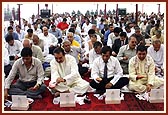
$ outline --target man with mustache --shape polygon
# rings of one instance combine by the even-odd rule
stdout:
[[[130,35],[129,42],[128,44],[121,47],[117,56],[117,60],[118,59],[123,70],[123,74],[128,74],[128,65],[129,61],[132,57],[136,55],[136,45],[137,41],[135,36],[132,35],[131,37]]]

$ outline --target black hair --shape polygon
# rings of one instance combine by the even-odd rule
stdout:
[[[13,30],[13,28],[14,27],[10,26],[6,29],[9,31],[9,30]]]
[[[10,35],[10,34],[5,37],[6,42],[8,42],[8,43],[12,40],[14,40],[13,35]]]
[[[98,46],[102,47],[102,43],[98,41],[96,41],[93,45],[94,48],[97,48]]]
[[[95,34],[95,30],[94,29],[90,29],[88,32],[88,34]]]
[[[32,57],[32,52],[31,48],[27,47],[24,47],[21,52],[21,57],[28,57],[28,56]]]
[[[113,26],[113,24],[109,24],[108,27]]]
[[[120,35],[121,36],[127,37],[127,36],[126,32],[121,32]]]
[[[53,53],[57,53],[55,54],[63,53],[61,54],[65,55],[64,49],[60,47],[58,47],[54,49]]]
[[[51,28],[57,27],[55,25],[51,25]]]
[[[115,33],[119,33],[118,34],[123,31],[122,28],[118,27],[115,27],[113,32]]]
[[[138,45],[137,48],[136,52],[141,51],[141,52],[146,51],[147,53],[147,47],[144,45]]]
[[[70,28],[68,31],[68,32],[72,32],[74,34],[75,33],[75,29],[74,28]]]
[[[101,49],[101,53],[106,54],[108,52],[110,52],[110,55],[112,55],[112,50],[110,46],[105,46]]]
[[[28,29],[27,32],[29,33],[33,33],[33,29]]]
[[[62,20],[66,22],[68,20],[66,18],[62,18],[64,19]]]
[[[15,26],[18,27],[20,30],[21,28],[21,26],[19,25]]]

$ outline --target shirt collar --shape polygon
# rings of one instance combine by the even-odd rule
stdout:
[[[32,56],[32,64],[30,65],[34,66],[35,64],[34,58]],[[23,59],[21,57],[22,61],[21,63],[22,63],[23,66],[24,64]]]

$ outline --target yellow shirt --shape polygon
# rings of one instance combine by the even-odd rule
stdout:
[[[73,40],[71,44],[71,46],[81,47],[80,46],[80,44],[75,40]]]

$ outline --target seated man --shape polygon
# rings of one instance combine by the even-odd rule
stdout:
[[[100,93],[104,93],[106,89],[120,89],[124,86],[128,84],[129,80],[127,77],[122,77],[123,75],[123,71],[118,60],[115,57],[111,56],[112,52],[110,46],[104,46],[101,51],[101,55],[103,56],[97,58],[94,60],[91,72],[91,77],[94,79],[90,82],[90,86],[95,89],[101,91]]]
[[[54,55],[55,59],[54,59],[50,62],[51,68],[51,80],[49,84],[49,89],[50,87],[55,96],[58,96],[60,92],[73,92],[79,94],[85,94],[89,87],[89,83],[81,78],[81,77],[78,71],[78,67],[76,61],[74,57],[70,55],[65,55],[65,53],[63,49],[59,47],[54,50]]]
[[[22,43],[18,40],[14,40],[13,36],[11,35],[7,35],[5,39],[7,44],[5,44],[6,49],[7,48],[9,55],[10,61],[12,61],[16,60],[20,57],[20,53],[23,47]]]
[[[25,47],[27,48],[23,48],[21,52],[21,57],[23,57],[16,60],[8,76],[5,80],[5,88],[4,95],[6,100],[9,93],[9,95],[27,95],[28,98],[42,98],[41,94],[46,90],[46,88],[45,84],[43,84],[44,77],[44,73],[42,65],[39,59],[32,57],[32,52],[31,48]],[[14,79],[18,71],[19,75],[19,79],[15,82],[17,83],[12,84],[12,82]]]
[[[84,49],[78,47],[72,46],[71,47],[71,42],[69,40],[65,40],[63,43],[63,47],[65,51],[65,53],[70,55],[74,57],[75,58],[78,65],[79,72],[82,77],[84,74],[85,73],[89,70],[88,69],[87,67],[82,67],[82,65],[84,61],[84,53],[85,53]]]
[[[93,62],[97,57],[101,56],[101,53],[102,43],[98,41],[97,41],[93,44],[93,48],[89,51],[89,67],[91,70],[93,63]]]
[[[163,85],[164,81],[164,80],[156,76],[155,75],[155,65],[153,60],[151,56],[147,55],[147,49],[144,45],[140,45],[137,47],[136,56],[132,57],[129,62],[129,75],[130,79],[128,87],[130,90],[135,91],[139,93],[143,93],[147,91],[148,93],[151,89],[152,88],[158,88]]]
[[[44,57],[42,51],[40,47],[36,45],[33,45],[33,41],[29,39],[24,39],[22,43],[23,43],[23,47],[27,47],[31,48],[32,52],[32,56],[33,56],[39,59],[41,62],[42,64],[44,61]]]
[[[164,71],[163,65],[164,63],[164,46],[165,45],[161,44],[161,41],[157,39],[158,40],[154,40],[152,44],[148,49],[149,50],[147,50],[149,55],[153,58],[155,65],[155,75],[157,75],[159,77],[163,77]]]
[[[135,37],[136,36],[130,36],[129,41],[130,42],[126,45],[122,46],[121,47],[119,50],[119,54],[118,52],[117,58],[119,61],[123,70],[123,74],[128,74],[128,65],[129,61],[132,57],[136,55],[136,45],[137,41]]]

